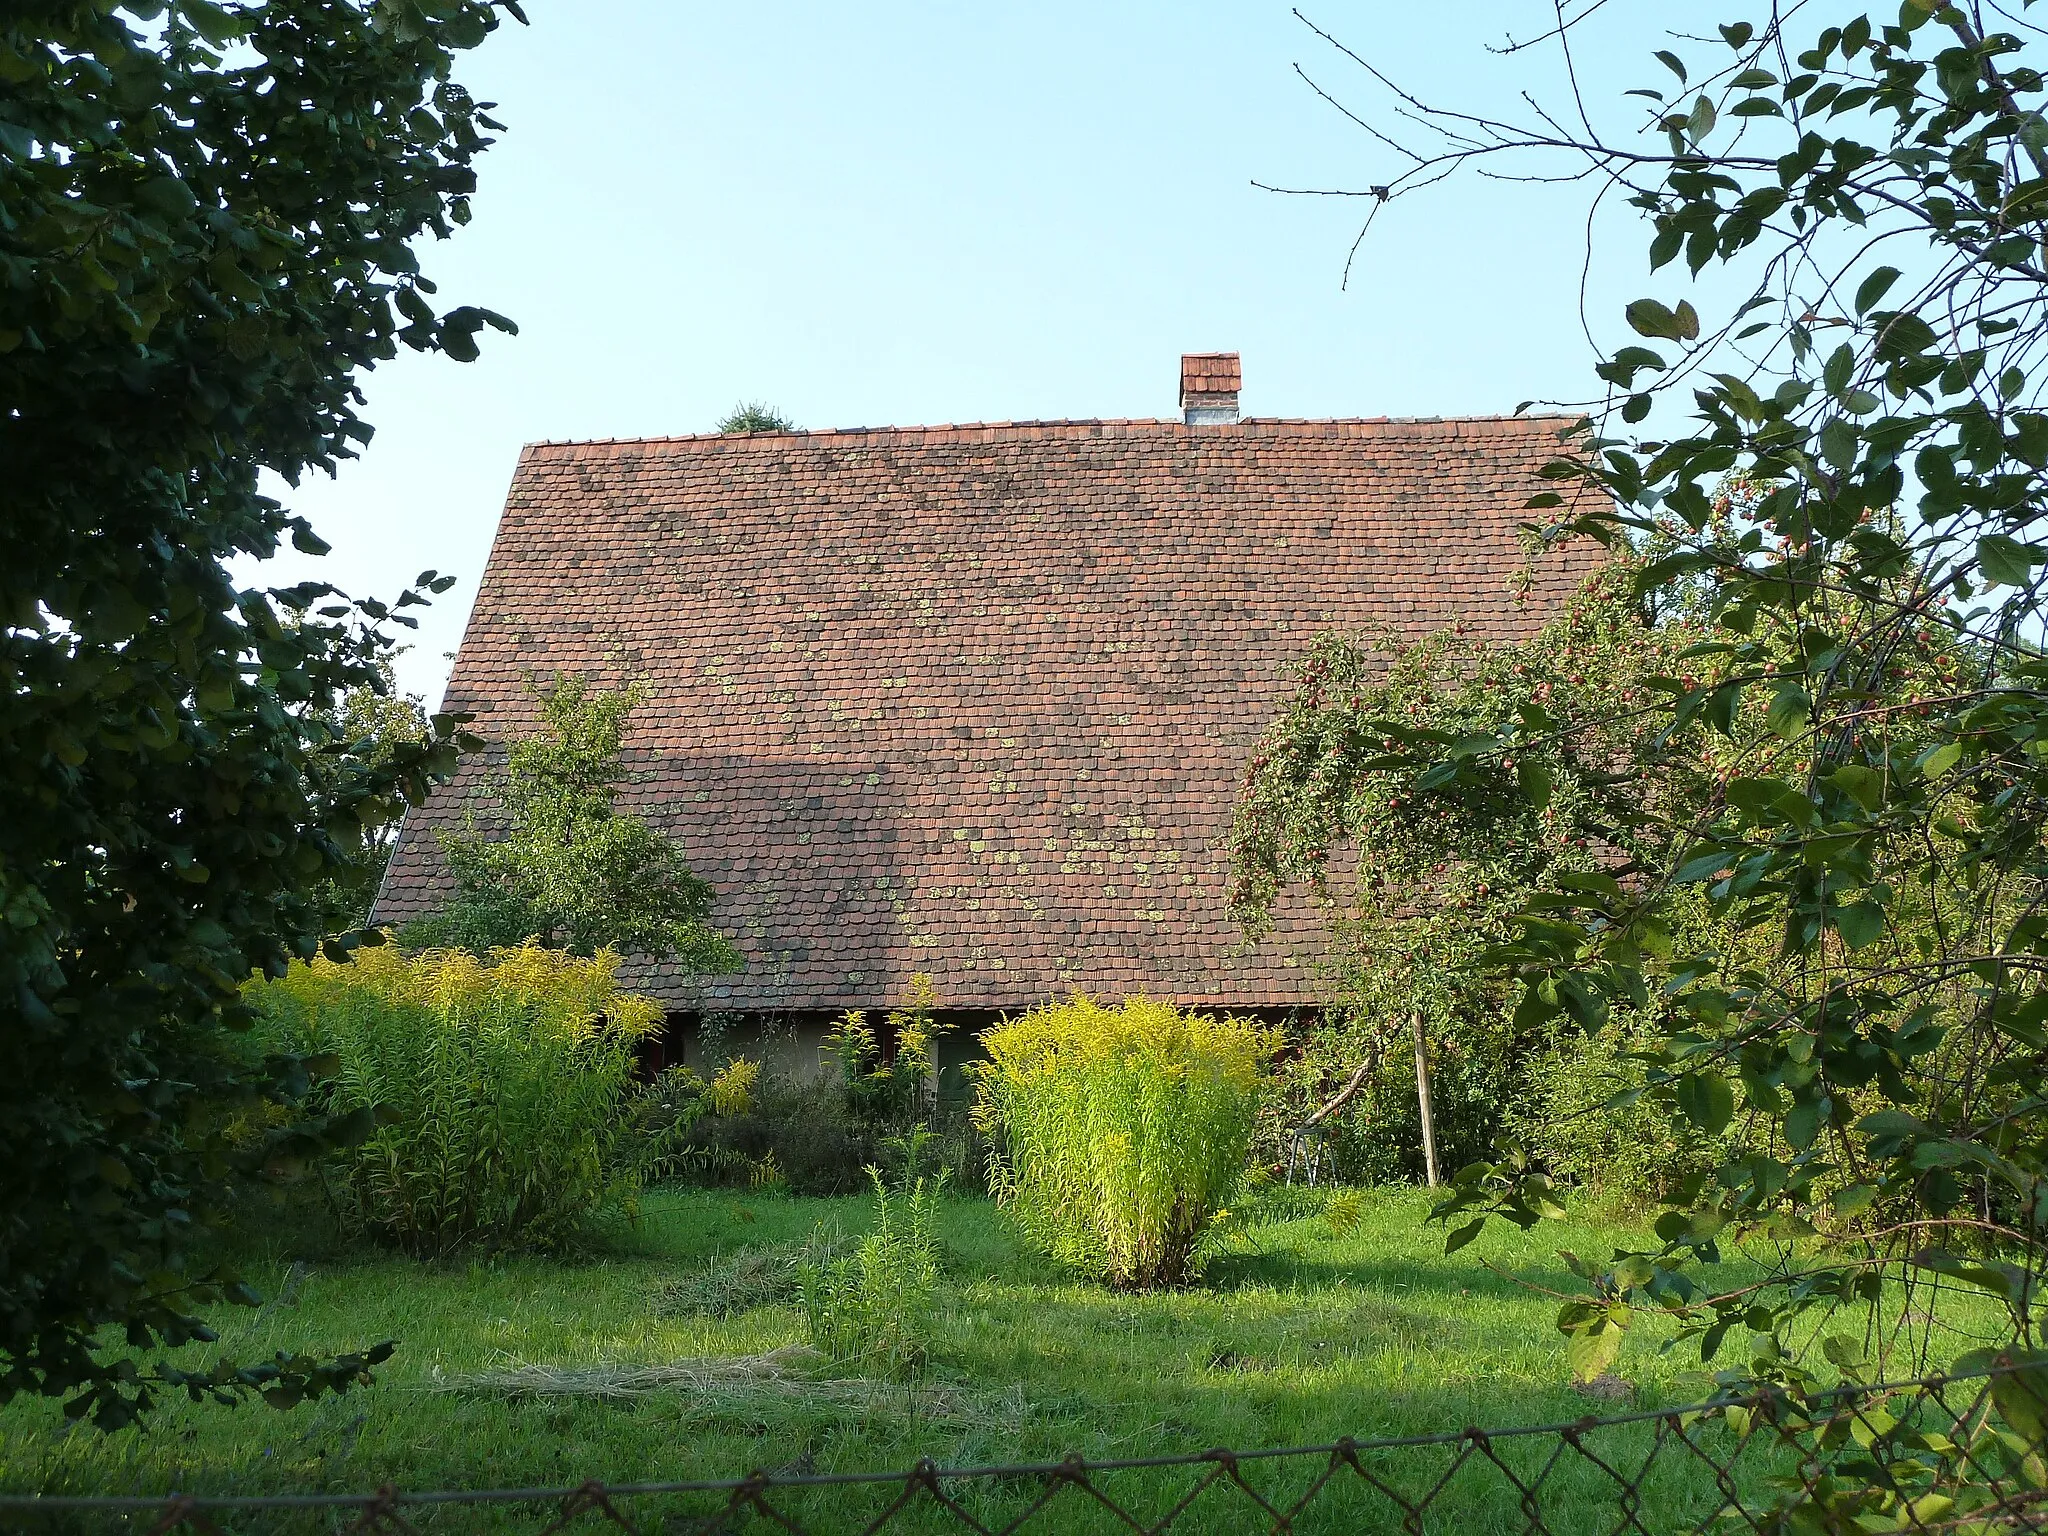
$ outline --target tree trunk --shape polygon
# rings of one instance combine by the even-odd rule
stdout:
[[[1423,1146],[1427,1184],[1433,1189],[1441,1183],[1438,1161],[1426,1043],[1421,1015],[1417,1013],[1412,1019],[1419,1116]]]

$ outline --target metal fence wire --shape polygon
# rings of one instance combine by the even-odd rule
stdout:
[[[1891,1532],[1947,1536],[2048,1529],[2048,1365],[2006,1363],[1980,1372],[1802,1392],[1777,1389],[1575,1422],[1247,1451],[954,1468],[923,1461],[903,1472],[758,1472],[732,1479],[541,1488],[153,1497],[0,1495],[0,1521],[8,1530],[122,1530],[221,1536],[278,1531],[376,1533],[493,1529],[534,1534],[609,1529],[669,1536],[724,1536],[750,1527],[804,1536],[928,1532],[1016,1533],[1377,1532],[1456,1536],[1665,1536],[1726,1531],[1771,1536],[1871,1536]]]

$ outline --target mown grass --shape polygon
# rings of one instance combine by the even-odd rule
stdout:
[[[603,1256],[573,1263],[521,1257],[429,1263],[273,1236],[244,1266],[274,1300],[257,1313],[225,1308],[217,1319],[229,1355],[354,1348],[389,1336],[401,1345],[373,1388],[293,1410],[168,1406],[141,1432],[68,1429],[54,1403],[20,1401],[0,1413],[0,1491],[59,1493],[253,1492],[614,1483],[737,1476],[756,1468],[830,1472],[906,1467],[922,1456],[950,1466],[1278,1446],[1561,1421],[1625,1411],[1630,1404],[1590,1400],[1571,1384],[1550,1298],[1528,1287],[1569,1287],[1557,1247],[1602,1253],[1623,1229],[1584,1222],[1551,1223],[1527,1237],[1503,1227],[1449,1258],[1417,1192],[1373,1192],[1357,1228],[1339,1237],[1318,1217],[1249,1229],[1191,1290],[1130,1296],[1072,1280],[1019,1248],[999,1210],[981,1200],[948,1201],[941,1229],[952,1260],[928,1372],[920,1382],[811,1388],[805,1371],[741,1370],[619,1398],[448,1389],[466,1375],[534,1365],[567,1370],[754,1358],[803,1342],[803,1321],[793,1305],[758,1306],[724,1317],[675,1310],[676,1282],[721,1253],[802,1239],[823,1224],[856,1233],[871,1219],[871,1204],[662,1189],[647,1198],[643,1223]],[[1696,1358],[1658,1354],[1654,1329],[1631,1341],[1619,1367],[1641,1406],[1691,1401],[1709,1388]],[[1467,1470],[1441,1504],[1450,1528],[1521,1530],[1526,1523],[1505,1480]],[[1587,1465],[1561,1473],[1546,1509],[1552,1531],[1601,1528],[1607,1481]],[[1393,1524],[1387,1505],[1346,1473],[1303,1529]],[[1712,1489],[1702,1468],[1673,1461],[1652,1479],[1651,1496],[1673,1516],[1704,1510]],[[880,1495],[840,1491],[782,1497],[829,1528],[856,1528]],[[422,1530],[534,1529],[541,1521],[503,1509],[409,1512]],[[1156,1515],[1193,1479],[1186,1471],[1121,1475],[1114,1491]],[[1251,1507],[1213,1492],[1176,1529],[1240,1530]],[[1427,1450],[1382,1458],[1388,1477],[1420,1488],[1445,1464],[1447,1453]],[[984,1516],[1020,1508],[1034,1489],[998,1484],[976,1490]],[[1300,1487],[1312,1467],[1266,1463],[1245,1474],[1262,1488]],[[1111,1528],[1076,1499],[1047,1529]],[[1615,1455],[1641,1457],[1646,1429],[1610,1433]],[[223,1529],[327,1529],[269,1518]],[[1508,1451],[1523,1461],[1554,1447],[1527,1441]],[[902,1528],[940,1529],[927,1512]]]

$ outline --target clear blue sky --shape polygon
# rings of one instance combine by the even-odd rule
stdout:
[[[462,76],[509,126],[481,163],[475,222],[423,256],[447,303],[483,303],[520,323],[517,339],[486,333],[479,363],[403,357],[366,381],[375,440],[361,460],[288,496],[335,547],[316,572],[354,592],[386,595],[424,566],[456,575],[400,669],[405,685],[437,701],[522,442],[707,431],[737,399],[761,399],[808,427],[1173,414],[1180,352],[1241,351],[1247,414],[1316,416],[1508,413],[1524,398],[1582,396],[1592,378],[1577,305],[1584,199],[1572,192],[1463,178],[1384,214],[1340,292],[1339,277],[1363,204],[1272,196],[1250,182],[1357,187],[1388,179],[1394,162],[1300,82],[1295,61],[1360,105],[1376,100],[1363,78],[1277,3],[705,5],[674,0],[528,0],[532,27],[508,26],[463,61]],[[1398,6],[1350,1],[1303,9],[1390,72],[1448,99],[1506,108],[1523,83],[1561,103],[1554,58],[1498,61],[1484,44],[1541,31],[1552,11],[1538,0]],[[1662,72],[1646,58],[1676,8],[1657,7],[1588,39],[1587,67],[1607,101]],[[1644,235],[1626,229],[1593,276],[1594,308],[1610,316],[1645,287]],[[253,579],[297,579],[305,562],[281,560]]]

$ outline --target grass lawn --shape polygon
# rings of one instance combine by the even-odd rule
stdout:
[[[1505,1276],[1568,1288],[1557,1247],[1602,1254],[1623,1229],[1555,1222],[1525,1237],[1502,1225],[1448,1259],[1418,1192],[1375,1191],[1357,1228],[1338,1238],[1319,1217],[1260,1227],[1238,1237],[1199,1290],[1126,1296],[1072,1280],[1018,1247],[996,1207],[976,1199],[949,1201],[942,1231],[953,1261],[927,1374],[913,1384],[816,1381],[816,1368],[716,1367],[803,1343],[804,1322],[793,1305],[763,1305],[726,1318],[676,1314],[664,1291],[721,1253],[805,1237],[822,1222],[860,1231],[872,1204],[680,1189],[651,1193],[641,1226],[605,1255],[574,1263],[529,1258],[423,1263],[366,1251],[323,1251],[280,1237],[244,1267],[274,1301],[259,1312],[222,1309],[223,1349],[239,1358],[401,1341],[374,1388],[291,1410],[170,1406],[141,1431],[68,1430],[54,1404],[18,1402],[0,1413],[0,1492],[331,1491],[612,1483],[737,1476],[757,1468],[828,1472],[902,1468],[927,1455],[943,1465],[1172,1454],[1222,1446],[1242,1449],[1569,1420],[1629,1405],[1590,1401],[1571,1386],[1551,1301]],[[655,1366],[708,1360],[693,1379],[631,1396],[527,1395],[455,1385],[465,1376],[515,1367]],[[1644,1406],[1691,1400],[1708,1388],[1695,1356],[1660,1356],[1645,1336],[1631,1340],[1619,1367]],[[1443,1529],[1521,1530],[1525,1523],[1503,1479],[1462,1477],[1440,1507]],[[1348,1473],[1303,1529],[1394,1525],[1391,1509]],[[1553,1532],[1608,1527],[1588,1501],[1608,1490],[1588,1467],[1561,1478],[1562,1500],[1545,1508]],[[781,1498],[827,1529],[857,1529],[880,1495],[836,1489]],[[1157,1516],[1194,1478],[1186,1471],[1119,1474],[1113,1491]],[[543,1520],[503,1509],[407,1512],[422,1529],[535,1529]],[[1669,1515],[1706,1508],[1707,1478],[1673,1458],[1650,1487]],[[1250,1505],[1212,1493],[1174,1529],[1260,1529]],[[1391,1481],[1425,1486],[1449,1456],[1432,1449],[1387,1459]],[[1074,1494],[1029,1529],[1112,1529]],[[1247,1470],[1261,1488],[1299,1488],[1316,1469],[1301,1461]],[[1031,1490],[982,1485],[982,1518],[1022,1508]],[[224,1529],[333,1529],[328,1518],[293,1526],[272,1517]],[[1555,1447],[1529,1440],[1508,1452],[1524,1462]],[[1649,1429],[1612,1433],[1641,1455]],[[941,1529],[929,1512],[901,1529]]]

